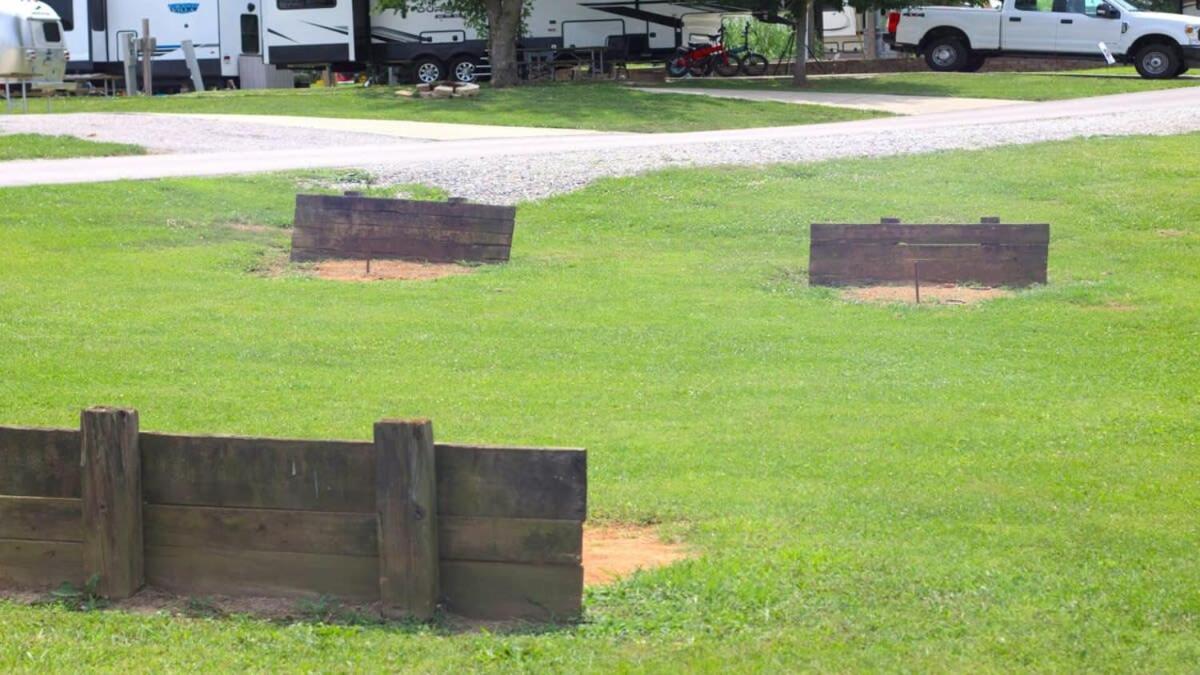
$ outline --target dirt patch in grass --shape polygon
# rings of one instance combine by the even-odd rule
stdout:
[[[359,282],[389,280],[429,280],[472,273],[477,268],[453,263],[426,263],[391,260],[374,260],[369,263],[362,260],[328,260],[313,264],[312,270],[315,275],[321,278],[330,280]]]
[[[630,525],[608,525],[585,528],[583,550],[584,581],[587,586],[608,584],[627,576],[640,569],[645,570],[665,566],[689,556],[687,549],[681,545],[662,541],[654,527]]]
[[[965,286],[950,284],[922,284],[920,290],[921,304],[938,304],[967,305],[1012,295],[1014,291],[1004,288]],[[915,288],[911,285],[881,285],[875,286],[845,288],[841,293],[843,299],[855,302],[890,304],[895,303],[916,304]]]

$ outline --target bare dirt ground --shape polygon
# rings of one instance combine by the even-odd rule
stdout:
[[[314,264],[313,269],[315,275],[323,279],[342,281],[362,282],[386,280],[430,280],[450,276],[468,274],[475,270],[475,267],[450,263],[425,263],[394,260],[374,260],[370,262],[368,273],[366,260],[329,260]]]
[[[183,596],[148,587],[130,598],[105,604],[105,608],[143,615],[164,613],[169,615],[211,618],[234,615],[247,615],[271,621],[304,621],[334,623],[380,623],[381,609],[378,604],[345,604],[326,598],[290,598],[210,595],[202,596]],[[611,584],[639,570],[654,569],[688,557],[688,550],[680,544],[662,542],[655,527],[631,525],[607,525],[585,528],[583,562],[586,586]],[[49,592],[0,587],[0,599],[30,605],[60,600],[69,604],[81,602],[79,598],[57,597]],[[455,618],[447,624],[453,629],[504,628],[506,622],[481,622]]]
[[[923,284],[920,289],[921,304],[937,304],[960,305],[974,304],[993,299],[1012,295],[1013,291],[1003,288],[962,286],[951,284],[937,284],[927,285]],[[841,294],[844,299],[855,302],[888,304],[895,303],[916,304],[915,288],[911,285],[881,285],[879,286],[857,287],[844,289]]]

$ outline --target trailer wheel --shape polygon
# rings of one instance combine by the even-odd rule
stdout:
[[[440,60],[430,57],[423,57],[414,63],[414,77],[418,83],[429,84],[441,81],[445,79],[446,71],[445,67]]]
[[[477,63],[475,59],[471,57],[460,57],[452,61],[450,67],[450,74],[455,81],[467,83],[472,83],[476,81],[477,77],[476,73]]]
[[[1146,79],[1165,79],[1172,78],[1178,75],[1182,60],[1179,55],[1178,51],[1173,45],[1157,42],[1140,49],[1135,57],[1134,64],[1140,76]]]
[[[967,64],[970,57],[970,51],[960,38],[952,36],[933,38],[925,48],[924,52],[926,63],[931,70],[939,72],[950,72],[961,71]]]

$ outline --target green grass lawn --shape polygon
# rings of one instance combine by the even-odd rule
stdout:
[[[55,136],[35,134],[0,134],[0,161],[23,159],[46,159],[101,156],[133,155],[144,154],[144,149],[135,145],[90,141],[68,136]]]
[[[0,670],[459,671],[492,667],[539,672],[705,670],[756,671],[1190,671],[1200,660],[1200,233],[1188,195],[1200,177],[1200,136],[1083,140],[994,150],[769,168],[686,170],[601,182],[581,192],[520,207],[512,263],[433,282],[337,283],[294,274],[261,275],[284,254],[297,179],[287,175],[0,190],[5,265],[0,265],[0,423],[76,427],[80,408],[97,403],[134,406],[145,430],[367,439],[372,422],[385,416],[431,416],[443,441],[587,446],[592,520],[656,522],[694,548],[699,557],[587,594],[585,623],[557,629],[454,634],[440,628],[349,626],[71,611],[0,603]],[[805,283],[809,222],[868,222],[890,214],[912,222],[962,222],[995,213],[1010,222],[1051,222],[1050,285],[976,306],[881,306],[850,303]]]
[[[661,96],[610,83],[566,83],[495,90],[485,87],[478,98],[439,100],[395,97],[393,87],[241,91],[130,98],[73,98],[56,105],[56,112],[151,112],[252,114],[379,119],[644,132],[684,131],[820,123],[879,117],[881,113],[818,106],[708,99],[686,96]]]
[[[822,92],[849,93],[865,93],[1033,100],[1059,100],[1200,85],[1200,78],[1187,77],[1171,80],[1146,80],[1126,74],[1122,68],[1119,73],[1103,78],[1104,70],[1067,74],[1007,73],[945,73],[925,72],[884,74],[860,77],[844,77],[814,78],[806,90]],[[665,86],[734,89],[793,89],[789,78],[754,79],[726,79],[710,77],[675,81]],[[809,74],[820,74],[819,66],[814,65]]]

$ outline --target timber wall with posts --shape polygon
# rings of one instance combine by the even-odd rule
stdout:
[[[0,584],[45,588],[68,582],[79,584],[98,574],[100,594],[114,598],[127,597],[146,584],[183,594],[227,594],[273,596],[331,595],[354,601],[379,602],[389,616],[429,618],[438,604],[462,616],[497,619],[563,620],[579,614],[582,591],[582,527],[586,512],[586,452],[572,449],[538,449],[435,444],[429,421],[382,421],[376,424],[373,442],[300,440],[140,433],[136,411],[94,407],[82,413],[81,430],[0,427]]]
[[[947,225],[903,224],[897,219],[885,218],[878,224],[812,224],[810,230],[810,253],[809,276],[811,284],[831,286],[882,283],[912,283],[917,276],[923,281],[958,283],[973,282],[998,286],[1027,286],[1047,282],[1049,224],[999,224],[999,218],[987,217],[978,224]]]

